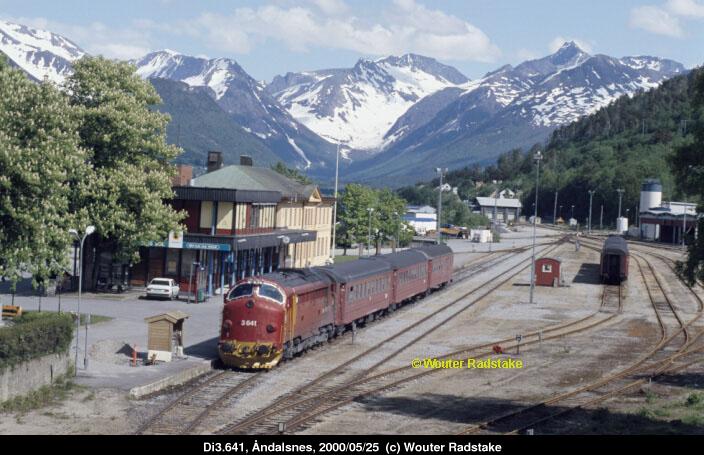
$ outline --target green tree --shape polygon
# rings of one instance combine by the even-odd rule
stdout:
[[[382,189],[377,191],[377,204],[375,216],[377,221],[376,244],[376,255],[380,254],[381,245],[385,241],[394,239],[394,250],[396,246],[396,238],[402,231],[406,232],[407,223],[402,220],[406,210],[406,201],[398,196],[388,189]]]
[[[368,239],[369,221],[370,217],[368,209],[372,208],[376,210],[378,197],[374,190],[359,184],[348,184],[345,188],[340,199],[338,209],[338,219],[343,227],[340,230],[346,234],[350,241],[358,244],[359,254],[361,255],[363,245],[367,243]],[[378,227],[378,218],[375,213],[372,213],[371,220],[371,227],[373,233]]]
[[[694,136],[692,141],[678,148],[671,160],[672,169],[679,186],[686,194],[699,200],[698,212],[703,211],[704,207],[701,203],[704,199],[704,120],[704,70],[698,75],[694,85],[694,95],[693,106],[697,113],[698,122],[693,126]],[[697,281],[704,281],[704,219],[700,219],[697,226],[698,234],[695,242],[690,235],[687,260],[679,266],[679,272],[691,286]]]
[[[314,183],[313,181],[305,175],[300,172],[296,169],[290,168],[286,166],[283,162],[279,161],[274,165],[270,168],[278,173],[283,175],[305,185]]]
[[[74,73],[67,81],[67,92],[78,126],[80,146],[88,150],[88,172],[74,181],[74,196],[72,209],[75,213],[75,227],[80,229],[89,224],[94,224],[101,239],[111,239],[109,246],[119,259],[136,259],[139,246],[145,242],[164,240],[170,230],[178,229],[182,214],[173,210],[165,201],[172,198],[171,179],[175,172],[171,161],[180,154],[180,148],[167,144],[165,130],[170,117],[149,108],[160,103],[160,98],[152,85],[139,77],[132,65],[101,58],[85,57],[74,64]]]
[[[80,147],[76,121],[65,96],[49,83],[34,84],[20,71],[10,67],[0,58],[0,276],[16,282],[24,271],[32,273],[35,285],[56,272],[67,262],[66,252],[71,240],[67,231],[72,219],[69,209],[71,193],[68,182],[79,180],[85,172],[86,151]]]

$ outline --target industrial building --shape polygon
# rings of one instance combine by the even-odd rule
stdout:
[[[639,237],[643,239],[675,244],[681,243],[683,232],[687,235],[691,234],[696,228],[697,220],[701,215],[696,212],[696,204],[683,202],[662,202],[662,185],[658,179],[646,179],[641,187],[639,210]]]
[[[494,222],[510,223],[518,220],[520,216],[522,205],[519,199],[515,198],[513,192],[509,190],[502,190],[497,197],[476,197],[474,205],[474,213],[479,213],[485,216]]]
[[[433,231],[437,229],[437,218],[436,209],[428,205],[422,206],[412,206],[408,205],[406,210],[406,214],[404,216],[404,220],[409,223],[418,235],[424,235],[429,231]]]

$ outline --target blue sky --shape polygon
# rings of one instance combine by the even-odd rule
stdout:
[[[704,64],[704,0],[590,0],[435,0],[284,0],[242,1],[188,0],[117,1],[45,0],[0,0],[0,18],[50,30],[64,35],[89,52],[119,58],[137,57],[149,51],[166,48],[193,55],[235,58],[255,79],[270,80],[274,75],[292,71],[352,66],[358,58],[413,52],[434,57],[457,68],[472,79],[500,66],[546,55],[557,48],[565,40],[574,40],[591,53],[601,53],[619,57],[627,55],[654,55],[678,60],[688,67]]]

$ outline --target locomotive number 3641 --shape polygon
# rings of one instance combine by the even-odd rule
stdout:
[[[241,326],[253,326],[253,327],[257,326],[257,321],[255,320],[241,320]]]

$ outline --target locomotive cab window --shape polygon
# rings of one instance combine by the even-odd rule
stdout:
[[[542,272],[549,273],[553,272],[552,271],[552,265],[550,264],[543,264],[542,268]]]
[[[282,304],[284,303],[284,298],[280,291],[273,286],[266,284],[262,284],[259,288],[257,292],[259,296],[271,299],[276,301]]]
[[[244,296],[251,296],[253,291],[253,285],[250,283],[243,283],[238,285],[231,290],[227,297],[228,301],[229,300]]]

